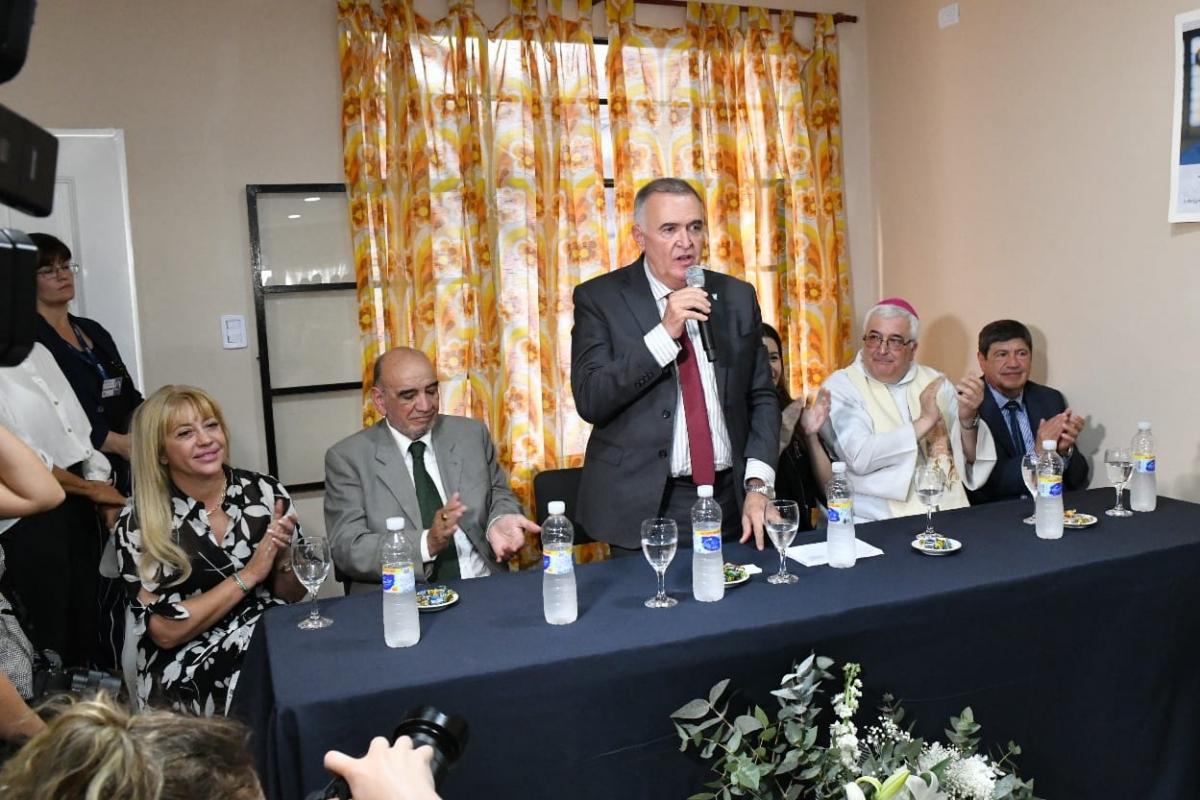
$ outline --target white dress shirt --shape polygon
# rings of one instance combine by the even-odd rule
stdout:
[[[705,356],[697,320],[686,320],[685,327],[696,354],[712,438],[715,469],[719,471],[731,468],[733,464],[732,450],[724,417],[713,364]],[[672,477],[688,476],[692,474],[688,433],[681,384],[677,387],[677,397],[670,468]],[[682,348],[661,323],[644,335],[644,342],[661,368],[675,361]],[[665,314],[667,298],[673,291],[654,276],[648,265],[643,266],[661,317]],[[757,478],[770,485],[774,484],[774,470],[763,462],[752,458],[746,461],[745,480]]]
[[[387,427],[404,457],[404,462],[412,479],[413,462],[410,447],[414,441],[422,441],[426,446],[423,457],[425,467],[444,503],[446,495],[438,467],[432,440],[432,431],[428,431],[417,440],[412,440],[396,429],[388,422]],[[463,579],[489,576],[489,569],[483,556],[478,552],[468,536],[461,528],[456,528],[452,538],[458,557],[460,574]],[[427,568],[437,558],[428,550],[428,541],[429,529],[422,531],[420,540],[421,558]]]
[[[111,466],[107,458],[90,444],[91,425],[73,390],[49,351],[41,343],[35,343],[29,355],[21,365],[0,369],[0,423],[28,444],[48,466],[57,466],[64,469],[82,462],[84,477],[89,480],[107,481],[111,473]],[[0,533],[11,526],[16,520],[0,520]]]

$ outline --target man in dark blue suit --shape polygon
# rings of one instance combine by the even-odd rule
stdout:
[[[981,418],[988,426],[996,443],[997,463],[981,489],[967,492],[972,504],[1023,497],[1028,495],[1021,473],[1021,459],[1026,452],[1040,451],[1042,441],[1051,440],[1057,442],[1057,451],[1065,461],[1064,488],[1070,490],[1085,488],[1088,482],[1089,468],[1085,456],[1075,451],[1075,441],[1084,424],[1084,418],[1070,409],[1059,391],[1029,380],[1032,351],[1031,335],[1027,327],[1016,320],[998,320],[987,325],[980,331],[977,358],[987,386],[979,412]]]
[[[705,236],[704,206],[695,189],[681,179],[652,180],[635,197],[633,237],[644,252],[634,263],[581,284],[575,289],[571,383],[579,416],[594,425],[587,447],[575,513],[593,537],[632,552],[640,548],[640,521],[647,517],[666,516],[678,521],[681,543],[691,541],[689,513],[700,485],[711,485],[723,511],[723,533],[747,540],[753,532],[761,549],[764,510],[773,487],[781,417],[761,336],[761,316],[753,286],[729,276],[703,269],[703,288],[688,285],[688,268],[697,267]]]

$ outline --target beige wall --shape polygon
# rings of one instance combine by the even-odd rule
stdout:
[[[960,0],[961,24],[939,31],[935,17],[944,0],[868,0],[872,214],[878,226],[877,263],[883,293],[907,296],[917,307],[924,323],[920,357],[956,375],[974,364],[974,339],[981,324],[1003,316],[1023,319],[1035,330],[1035,379],[1057,386],[1090,421],[1082,441],[1090,449],[1129,441],[1138,419],[1152,420],[1159,444],[1160,492],[1200,500],[1200,459],[1195,412],[1200,376],[1192,351],[1198,338],[1194,311],[1200,288],[1200,226],[1167,223],[1175,14],[1197,6],[1194,0]],[[1108,486],[1102,468],[1092,484]]]
[[[254,332],[245,195],[246,183],[342,181],[339,120],[340,95],[335,32],[335,3],[330,0],[208,0],[198,3],[179,0],[45,0],[38,4],[29,58],[20,75],[0,90],[0,101],[44,126],[59,128],[121,128],[125,133],[133,245],[147,390],[172,381],[197,383],[217,395],[230,422],[234,463],[265,470],[266,462]],[[246,314],[251,334],[250,348],[225,351],[220,346],[219,317],[223,314]]]

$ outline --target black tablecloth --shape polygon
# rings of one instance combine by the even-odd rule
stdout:
[[[706,765],[678,751],[669,713],[726,677],[764,707],[788,666],[812,652],[862,663],[867,690],[859,725],[883,691],[894,693],[918,722],[916,733],[939,738],[949,715],[971,705],[988,743],[1019,742],[1022,773],[1036,778],[1038,796],[1052,800],[1111,797],[1179,798],[1200,792],[1200,636],[1200,506],[1163,498],[1156,512],[1122,520],[1104,517],[1113,493],[1101,489],[1067,495],[1067,505],[1100,516],[1099,524],[1050,542],[1020,522],[1033,504],[1015,501],[938,514],[937,528],[965,543],[959,554],[931,559],[909,548],[924,519],[914,518],[859,525],[858,537],[886,551],[847,570],[796,567],[801,581],[790,587],[768,585],[763,574],[728,592],[720,604],[697,604],[690,595],[690,552],[682,551],[668,573],[668,589],[681,603],[671,610],[646,610],[641,602],[653,592],[654,574],[642,558],[626,558],[577,568],[580,618],[570,626],[548,626],[542,618],[541,575],[533,572],[454,584],[463,597],[457,606],[421,617],[423,638],[415,648],[391,650],[384,645],[380,594],[368,594],[321,602],[334,626],[317,632],[296,630],[304,606],[273,609],[259,622],[236,693],[237,713],[249,722],[268,798],[293,800],[328,780],[320,765],[326,748],[363,752],[372,736],[390,733],[406,709],[426,703],[467,717],[472,732],[468,752],[442,788],[445,798],[685,798],[710,778]],[[726,547],[726,560],[757,563],[770,573],[777,567],[776,555],[734,545]]]

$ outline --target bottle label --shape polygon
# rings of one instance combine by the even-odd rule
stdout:
[[[544,572],[551,575],[567,575],[573,573],[573,555],[571,547],[544,550],[542,564]]]
[[[1043,497],[1061,497],[1063,489],[1061,475],[1038,475],[1038,496]]]
[[[382,587],[384,592],[394,594],[413,593],[415,589],[415,576],[412,564],[405,563],[398,566],[390,566],[382,569]]]
[[[829,524],[846,523],[853,523],[853,503],[852,498],[841,498],[830,501],[827,510],[827,516]]]
[[[1135,471],[1139,473],[1155,473],[1156,469],[1156,460],[1154,454],[1150,453],[1134,453],[1134,459]]]
[[[693,527],[693,547],[696,552],[704,552],[713,553],[721,551],[721,527],[699,528]]]

